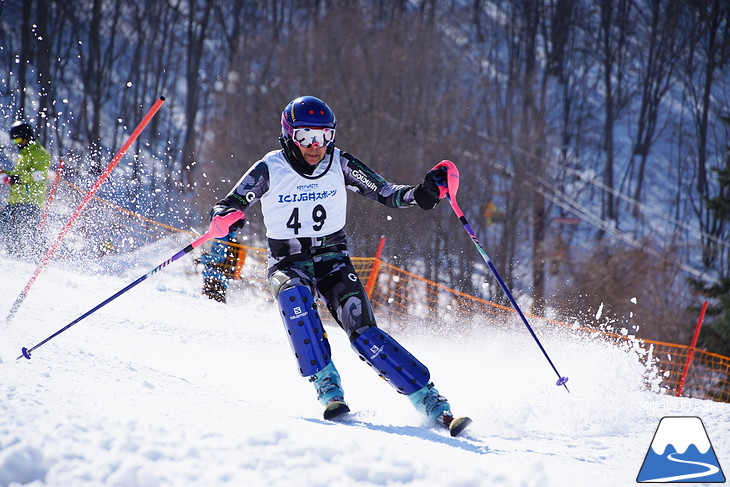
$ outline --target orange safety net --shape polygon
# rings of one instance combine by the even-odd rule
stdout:
[[[682,392],[682,396],[726,402],[730,402],[730,358],[703,350],[695,349],[690,363]],[[668,394],[676,395],[684,372],[688,355],[690,351],[690,346],[648,340],[644,340],[642,344],[650,353],[648,360],[652,361],[663,377],[662,386]]]
[[[419,320],[427,324],[433,315],[443,316],[443,310],[451,310],[456,316],[467,317],[476,316],[511,321],[516,319],[516,313],[512,308],[461,292],[373,258],[351,257],[358,276],[368,288],[371,283],[370,279],[376,279],[371,296],[372,305],[380,321],[393,325],[399,323],[407,324]],[[648,351],[643,360],[657,370],[662,379],[661,387],[664,392],[675,396],[685,367],[690,346],[633,338],[587,327],[582,327],[534,315],[527,314],[529,319],[564,327],[586,333],[603,335],[608,340],[616,341],[631,340]],[[726,402],[730,402],[730,357],[695,349],[683,390],[683,396]],[[245,246],[247,257],[241,273],[248,289],[254,287],[266,293],[266,249]],[[321,316],[326,322],[332,320],[325,310]]]
[[[488,301],[445,286],[374,258],[353,257],[352,261],[357,273],[369,292],[374,310],[383,323],[412,323],[419,320],[427,324],[433,315],[442,316],[447,312],[453,313],[468,325],[472,316],[491,318],[509,322],[515,319],[517,313],[510,307]],[[607,340],[619,341],[630,340],[647,351],[643,360],[658,371],[662,379],[661,387],[665,393],[676,395],[687,364],[690,346],[634,338],[527,314],[529,319],[569,328],[573,331],[604,335]],[[682,391],[682,396],[730,402],[730,358],[695,348]],[[160,223],[95,197],[93,202],[102,207],[96,210],[107,212],[111,208],[124,217],[115,219],[115,223],[126,230],[124,250],[167,236],[174,232],[196,234]],[[238,265],[239,287],[266,299],[271,299],[266,283],[266,249],[243,245],[245,260]],[[79,198],[80,189],[65,181],[73,196]],[[329,313],[323,311],[322,318],[330,321]],[[114,233],[107,231],[104,236],[114,238]],[[95,212],[93,203],[88,212]],[[111,248],[122,247],[116,242]]]
[[[513,320],[517,313],[511,308],[460,292],[386,263],[381,263],[376,285],[370,298],[379,315],[386,319],[411,321],[419,317],[427,320],[429,316],[440,315],[447,309],[455,310],[463,316],[477,316],[507,320]],[[582,327],[534,315],[528,315],[529,319],[566,327],[581,332],[604,335],[607,340],[630,340],[647,351],[644,360],[658,371],[662,379],[661,387],[666,394],[676,395],[687,364],[687,360],[690,350],[689,346],[635,338],[586,327]],[[730,358],[695,348],[688,370],[681,396],[730,402]],[[375,259],[355,258],[355,266],[364,282],[370,279],[370,270]]]

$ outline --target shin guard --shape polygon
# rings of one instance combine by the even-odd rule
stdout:
[[[305,377],[315,374],[324,368],[331,360],[331,349],[316,307],[315,301],[308,287],[301,285],[284,289],[277,297],[285,327],[287,331],[290,344],[298,362],[300,374]]]
[[[385,380],[399,392],[407,395],[417,391],[422,388],[429,382],[430,376],[428,369],[394,339],[384,331],[376,327],[371,327],[352,341],[352,348],[360,354],[360,358],[367,363]]]

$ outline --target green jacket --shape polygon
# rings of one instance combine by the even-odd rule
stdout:
[[[36,141],[32,141],[24,148],[20,149],[18,159],[13,171],[5,171],[9,175],[16,175],[20,178],[20,182],[11,186],[7,203],[11,204],[29,203],[41,207],[45,204],[47,188],[47,179],[50,166],[50,156],[44,147]]]

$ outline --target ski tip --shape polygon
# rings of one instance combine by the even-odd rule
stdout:
[[[334,420],[341,416],[346,414],[350,412],[350,409],[346,403],[341,401],[331,401],[326,407],[324,413],[324,420]]]
[[[450,422],[449,427],[450,433],[452,437],[456,437],[466,429],[473,421],[468,417],[459,417],[454,419]]]

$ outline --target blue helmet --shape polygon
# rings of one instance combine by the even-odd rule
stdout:
[[[318,98],[311,96],[302,96],[293,100],[286,106],[282,112],[281,121],[282,129],[281,134],[284,139],[292,140],[294,129],[301,127],[317,127],[328,128],[334,130],[336,126],[337,122],[335,115],[328,105]],[[326,145],[332,145],[335,141],[330,139]]]

